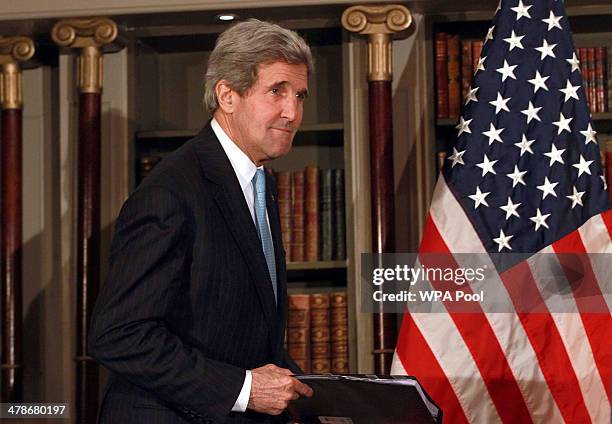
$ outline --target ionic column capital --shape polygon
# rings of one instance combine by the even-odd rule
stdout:
[[[0,108],[4,110],[7,109],[21,109],[23,105],[22,82],[22,76],[19,63],[31,59],[35,51],[34,41],[28,37],[18,36],[12,37],[0,37]]]

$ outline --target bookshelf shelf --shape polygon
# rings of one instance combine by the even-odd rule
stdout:
[[[612,121],[612,112],[605,112],[603,113],[596,113],[592,114],[592,117],[594,121]]]
[[[331,269],[347,269],[347,262],[343,260],[341,261],[322,261],[300,262],[287,262],[287,270],[290,271],[314,270]]]

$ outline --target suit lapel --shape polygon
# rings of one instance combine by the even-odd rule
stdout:
[[[229,160],[210,126],[209,122],[199,135],[203,138],[194,145],[205,175],[210,180],[218,185],[214,196],[215,200],[228,227],[246,262],[255,285],[265,318],[270,330],[270,341],[273,347],[276,341],[274,336],[277,326],[276,307],[272,285],[258,235],[240,185]]]

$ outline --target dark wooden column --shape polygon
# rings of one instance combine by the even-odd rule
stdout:
[[[1,162],[1,214],[1,274],[2,346],[1,369],[2,391],[1,402],[18,402],[23,400],[22,339],[22,264],[21,260],[22,242],[22,92],[22,76],[19,63],[30,59],[34,53],[34,45],[31,39],[24,37],[0,38],[0,85],[1,133],[0,140]]]
[[[409,10],[402,5],[367,5],[351,7],[343,13],[342,22],[345,29],[368,36],[368,73],[371,186],[372,228],[372,253],[391,253],[395,251],[395,236],[393,152],[392,103],[391,87],[392,77],[392,35],[408,28],[412,20]],[[396,341],[396,316],[382,313],[382,304],[379,304],[379,313],[374,313],[374,345],[373,350],[375,373],[389,374]]]
[[[77,225],[77,276],[76,287],[77,301],[76,344],[77,348],[76,365],[76,393],[75,410],[77,423],[94,423],[96,419],[98,398],[98,366],[88,354],[87,343],[89,325],[100,283],[100,200],[101,102],[103,75],[103,57],[102,46],[111,42],[117,37],[117,28],[113,21],[105,18],[62,20],[53,27],[52,37],[59,46],[81,49],[78,59],[79,118],[78,126]]]

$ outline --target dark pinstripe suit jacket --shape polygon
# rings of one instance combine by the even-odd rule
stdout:
[[[276,307],[268,270],[257,233],[242,191],[229,160],[208,123],[198,135],[160,163],[127,200],[118,217],[111,249],[110,272],[96,304],[89,337],[90,354],[113,373],[102,402],[99,418],[100,423],[250,423],[271,422],[271,417],[250,412],[243,414],[230,412],[243,385],[246,370],[272,363],[299,371],[283,350],[283,336],[287,318],[286,273],[280,230],[275,185],[271,177],[267,176],[267,208],[276,257],[279,301]]]

